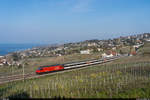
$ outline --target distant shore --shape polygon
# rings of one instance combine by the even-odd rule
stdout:
[[[21,51],[33,48],[33,47],[42,46],[39,44],[0,44],[0,56],[4,56],[10,53],[18,51]]]

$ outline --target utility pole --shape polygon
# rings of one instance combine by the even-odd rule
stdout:
[[[23,83],[24,81],[24,62],[23,64]]]
[[[64,54],[63,56],[63,64],[64,62]]]
[[[11,70],[12,74],[11,72],[12,76],[13,76],[13,67],[15,67],[11,65]],[[13,77],[12,77],[12,78],[13,78]]]
[[[22,63],[23,64],[22,69],[23,67],[23,83],[25,79],[24,74],[25,76],[24,67],[26,59],[24,59]]]

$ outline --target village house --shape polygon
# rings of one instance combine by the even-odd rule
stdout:
[[[88,43],[88,46],[96,46],[98,44],[94,43]]]
[[[107,52],[102,54],[102,58],[112,57],[118,55],[116,52],[112,51],[107,51]]]
[[[63,47],[58,47],[60,48],[56,48],[56,51],[59,51],[63,49]]]
[[[80,54],[90,54],[90,50],[88,49],[86,50],[84,50],[80,51]]]
[[[110,54],[103,53],[102,56],[102,58],[113,57],[113,56],[114,55]]]
[[[113,47],[112,50],[116,50],[116,47]]]
[[[62,56],[62,54],[55,54],[58,56]]]
[[[138,45],[133,45],[134,48],[138,48],[142,46],[143,45],[145,44],[136,44]]]
[[[5,56],[0,56],[0,58],[3,58]]]
[[[7,64],[7,60],[3,58],[4,59],[0,59],[0,66],[2,66],[6,64]]]
[[[0,60],[0,66],[3,66],[4,65],[2,60]]]
[[[150,39],[146,39],[147,42],[150,42]]]
[[[101,48],[97,48],[98,51],[103,51],[103,49]]]

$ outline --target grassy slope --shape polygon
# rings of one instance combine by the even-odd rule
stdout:
[[[44,98],[49,97],[47,98],[54,97],[65,97],[84,98],[82,97],[89,98],[103,98],[107,97],[124,98],[150,98],[150,57],[139,54],[140,55],[120,59],[108,64],[104,65],[97,65],[92,67],[74,71],[44,77],[37,79],[25,80],[25,82],[21,81],[9,83],[4,85],[0,85],[0,97],[42,97]],[[145,47],[140,49],[141,50],[149,46],[145,45]]]

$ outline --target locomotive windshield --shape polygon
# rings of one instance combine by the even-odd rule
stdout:
[[[39,67],[37,70],[42,70],[42,68],[47,67],[59,66],[61,64],[56,64],[54,65],[48,65]]]
[[[39,67],[37,70],[41,70],[42,68]]]

